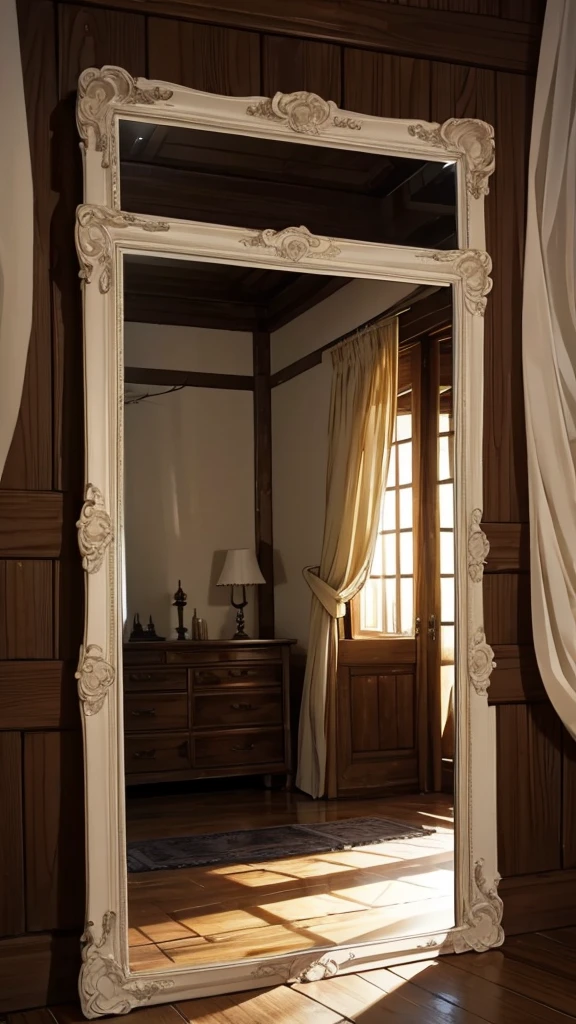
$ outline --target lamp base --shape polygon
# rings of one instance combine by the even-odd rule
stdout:
[[[231,603],[237,609],[236,622],[236,632],[232,638],[234,640],[243,640],[250,639],[248,635],[245,631],[244,609],[248,603],[246,599],[245,589],[243,586],[243,600],[238,603],[233,600],[233,588]]]

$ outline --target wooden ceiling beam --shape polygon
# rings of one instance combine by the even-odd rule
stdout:
[[[151,323],[250,332],[256,330],[258,325],[266,316],[266,307],[232,301],[215,301],[203,299],[193,295],[186,297],[177,297],[165,293],[151,294],[139,291],[126,291],[124,302],[124,315],[127,322]]]
[[[341,277],[331,277],[320,275],[303,274],[285,289],[279,296],[268,303],[266,317],[264,322],[266,330],[272,332],[277,330],[316,305],[350,283],[350,279]]]
[[[154,368],[134,367],[125,367],[124,376],[125,384],[171,387],[194,387],[254,391],[254,377],[250,375],[230,374],[223,374]]]
[[[485,15],[414,7],[375,0],[292,0],[288,5],[275,0],[114,0],[114,8],[141,13],[289,36],[298,36],[402,55],[496,70],[536,74],[541,29],[539,24]],[[84,0],[85,5],[109,9],[111,0]],[[78,0],[64,0],[75,4]]]

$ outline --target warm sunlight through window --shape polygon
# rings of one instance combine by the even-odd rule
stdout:
[[[402,411],[397,416],[386,487],[381,513],[378,537],[370,576],[360,595],[359,608],[359,634],[364,636],[377,635],[414,635],[414,546],[413,523],[413,429],[410,393],[402,396],[404,406],[410,405],[410,412]]]
[[[440,388],[440,405],[438,447],[438,488],[440,543],[441,677],[441,723],[443,736],[447,726],[453,731],[451,708],[454,682],[455,618],[454,537],[454,427],[451,406],[451,388]],[[452,746],[449,737],[445,736],[444,753],[448,753]]]

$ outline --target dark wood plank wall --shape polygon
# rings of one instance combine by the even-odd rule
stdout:
[[[561,880],[576,866],[576,835],[571,807],[576,789],[576,755],[544,695],[534,665],[527,595],[527,496],[520,355],[521,276],[526,158],[542,0],[366,0],[337,4],[332,0],[310,0],[279,9],[271,0],[237,0],[222,7],[183,0],[93,0],[85,5],[53,0],[18,0],[35,194],[34,306],[32,336],[22,407],[0,494],[0,792],[1,796],[0,1010],[45,1004],[72,996],[78,967],[77,940],[83,921],[83,821],[81,740],[73,674],[82,632],[82,584],[74,525],[81,502],[83,467],[80,297],[72,233],[75,204],[81,200],[80,164],[74,119],[74,91],[78,73],[88,65],[119,64],[132,72],[223,93],[251,94],[307,88],[359,112],[416,118],[482,117],[496,126],[497,168],[487,205],[488,246],[496,265],[487,321],[484,465],[485,491],[484,518],[494,545],[486,580],[486,630],[499,655],[491,694],[497,706],[500,866],[504,877],[550,871],[559,914],[563,904]],[[523,881],[513,877],[507,887],[522,904]]]

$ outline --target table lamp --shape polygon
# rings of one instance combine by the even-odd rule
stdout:
[[[246,586],[259,585],[266,582],[260,570],[254,549],[232,549],[227,551],[223,568],[216,586],[231,586],[231,605],[237,609],[236,624],[236,632],[232,639],[240,640],[249,639],[244,627],[244,609],[248,602],[246,596]],[[234,600],[234,587],[242,587],[242,599],[239,603]]]

